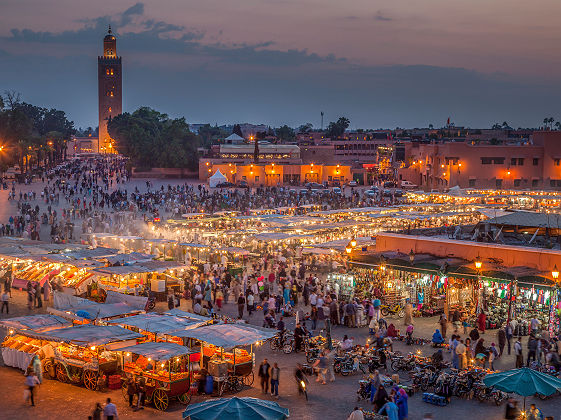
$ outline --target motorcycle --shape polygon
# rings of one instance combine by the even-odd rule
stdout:
[[[357,357],[351,357],[347,359],[341,367],[340,372],[342,376],[347,376],[352,373],[358,372],[362,372],[362,374],[366,374],[368,367],[368,361],[365,357],[361,357],[355,356]]]
[[[384,317],[390,316],[396,316],[399,318],[403,318],[405,315],[405,307],[400,304],[389,306],[391,305],[381,305],[381,312]]]
[[[308,363],[312,363],[315,361],[320,357],[321,351],[319,348],[310,348],[305,350],[306,352],[306,360]]]
[[[481,403],[482,402],[493,400],[497,406],[501,405],[507,398],[508,400],[508,394],[505,393],[499,390],[494,389],[490,387],[485,386],[482,382],[474,384],[474,397],[478,399]]]
[[[289,354],[293,352],[294,348],[294,337],[292,333],[286,332],[281,337],[278,333],[270,342],[270,348],[273,350],[282,350],[285,354]]]
[[[156,305],[156,299],[153,297],[149,297],[146,303],[145,307],[145,311],[149,311],[154,309]]]
[[[401,370],[406,371],[410,371],[414,369],[416,365],[414,359],[410,357],[406,358],[402,357],[404,356],[398,355],[399,356],[393,355],[395,356],[390,356],[391,360],[391,365],[390,365],[393,371],[398,372]]]
[[[308,401],[307,387],[305,382],[304,380],[300,380],[299,382],[298,380],[298,386],[299,394],[303,394],[305,397],[306,401]]]

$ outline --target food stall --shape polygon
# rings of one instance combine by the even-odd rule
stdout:
[[[276,331],[242,323],[217,324],[181,331],[175,331],[173,335],[184,340],[184,344],[189,344],[190,348],[194,350],[200,346],[200,366],[208,371],[219,384],[219,394],[222,394],[224,384],[229,381],[229,377],[233,377],[236,382],[251,386],[254,380],[253,368],[255,361],[253,350],[254,345],[260,346],[262,342],[275,336]]]
[[[180,331],[200,327],[212,322],[212,318],[205,318],[205,320],[195,320],[167,314],[162,315],[154,313],[149,313],[110,320],[108,324],[113,325],[117,325],[139,333],[145,337],[145,341],[163,341],[174,342],[181,345],[182,341],[180,338],[174,337],[173,332]]]
[[[191,366],[189,357],[192,353],[189,348],[174,343],[162,342],[147,342],[122,348],[120,352],[123,362],[123,371],[125,375],[122,388],[124,398],[128,401],[127,382],[132,377],[136,383],[141,381],[145,383],[147,391],[147,401],[152,402],[158,410],[164,411],[168,408],[170,399],[175,398],[183,404],[189,404],[191,398],[189,392],[191,380]]]
[[[43,363],[43,369],[46,377],[69,383],[82,384],[91,391],[97,389],[100,382],[105,380],[106,375],[114,373],[118,370],[118,359],[115,351],[120,348],[136,344],[137,340],[142,338],[142,335],[117,326],[80,325],[75,327],[64,328],[42,333],[33,333],[27,332],[23,334],[35,339],[50,343],[53,352],[52,357],[47,357]]]
[[[45,358],[46,353],[49,353],[49,348],[39,340],[23,335],[26,331],[39,332],[49,331],[54,329],[70,327],[72,324],[63,318],[53,315],[34,315],[5,319],[0,321],[0,327],[6,329],[7,333],[2,344],[2,357],[3,361],[6,366],[16,367],[25,371],[36,353],[41,359]]]

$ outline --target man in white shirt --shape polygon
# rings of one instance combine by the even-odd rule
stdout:
[[[315,292],[312,292],[309,297],[311,306],[313,307],[317,305],[317,296]]]

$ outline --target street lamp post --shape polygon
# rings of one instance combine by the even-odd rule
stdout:
[[[481,273],[482,263],[481,259],[478,254],[474,262],[474,263],[477,273],[477,278],[478,286],[482,288],[480,295],[482,295],[480,299],[478,295],[478,304],[476,308],[476,313],[478,312],[477,307],[483,308],[485,291],[484,286],[481,285]]]

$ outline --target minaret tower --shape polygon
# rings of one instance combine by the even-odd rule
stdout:
[[[108,31],[103,41],[103,56],[98,56],[98,86],[99,108],[99,130],[98,153],[115,153],[113,142],[108,133],[107,128],[108,120],[122,113],[122,70],[121,57],[117,57],[116,44],[116,38],[113,34],[110,25]]]

